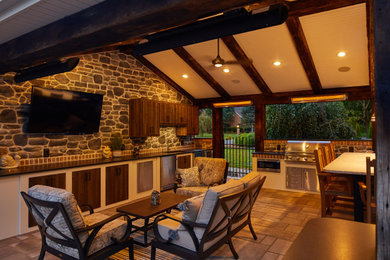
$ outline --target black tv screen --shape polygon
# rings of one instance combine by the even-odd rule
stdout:
[[[33,87],[32,91],[30,117],[28,121],[26,131],[29,133],[54,133],[77,134],[88,134],[98,132],[100,123],[103,96],[98,94],[61,90],[51,89],[47,89],[39,87]]]

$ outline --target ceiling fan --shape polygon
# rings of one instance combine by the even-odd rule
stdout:
[[[220,48],[220,42],[219,44],[220,39],[218,37],[217,42],[217,56],[212,61],[212,65],[217,68],[221,67],[225,65],[233,65],[240,64],[242,63],[236,60],[225,61],[224,59],[220,57],[220,52],[219,54]],[[252,60],[250,60],[250,63],[252,63]]]

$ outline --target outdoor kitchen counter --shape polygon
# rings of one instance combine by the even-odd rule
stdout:
[[[104,158],[98,159],[94,159],[74,161],[54,163],[34,165],[22,166],[16,168],[10,169],[0,169],[0,177],[11,176],[15,176],[25,174],[29,174],[33,173],[64,169],[94,165],[98,165],[129,161],[140,160],[151,158],[162,157],[172,155],[204,151],[211,150],[209,149],[185,149],[176,151],[153,153],[149,153],[141,154],[137,156],[124,156],[115,158],[105,159]]]

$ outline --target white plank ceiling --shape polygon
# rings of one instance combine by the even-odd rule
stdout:
[[[300,17],[303,29],[323,88],[343,87],[369,85],[368,57],[368,47],[366,25],[366,11],[365,4],[360,4],[352,6],[307,16]],[[341,72],[337,69],[341,67],[350,67],[349,72]],[[338,57],[336,53],[343,51],[346,53],[345,57]]]
[[[80,11],[91,6],[103,1],[104,0],[23,0],[2,0],[0,3],[0,44],[51,23],[64,17]]]
[[[323,88],[333,88],[369,85],[368,56],[365,4],[356,5],[301,17],[300,20]],[[233,36],[236,40],[248,57],[252,60],[255,67],[273,93],[306,90],[311,90],[310,84],[299,57],[286,24],[240,34]],[[216,56],[217,41],[213,40],[187,46],[183,46],[207,72],[232,96],[257,94],[261,93],[252,80],[240,65],[224,65],[231,71],[225,74],[221,68],[212,67],[212,61]],[[168,75],[179,74],[176,66],[172,66],[171,62],[164,62],[168,59],[177,59],[174,52],[168,58],[165,51],[146,56],[151,62]],[[185,80],[179,78],[177,83],[195,97],[213,97],[216,93],[210,95],[203,91],[207,88],[204,84],[200,85],[199,80],[191,77]],[[226,61],[235,61],[234,57],[221,41],[220,56]],[[349,67],[350,71],[344,72],[338,71],[339,67]],[[341,58],[336,55],[340,51],[346,51],[346,56]],[[282,64],[278,66],[272,65],[276,60]],[[190,82],[196,80],[196,84]]]

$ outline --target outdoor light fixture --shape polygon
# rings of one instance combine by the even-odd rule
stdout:
[[[303,103],[320,102],[339,101],[345,101],[347,98],[346,94],[338,94],[336,95],[325,95],[319,96],[301,97],[292,97],[291,99],[291,103]]]
[[[216,108],[231,107],[248,106],[252,105],[252,101],[237,101],[235,102],[229,102],[215,103],[212,105]]]
[[[60,61],[60,60],[49,62],[18,71],[17,72],[14,77],[14,82],[18,83],[34,79],[48,76],[66,72],[73,70],[77,66],[79,62],[79,58],[71,58],[64,60]]]

